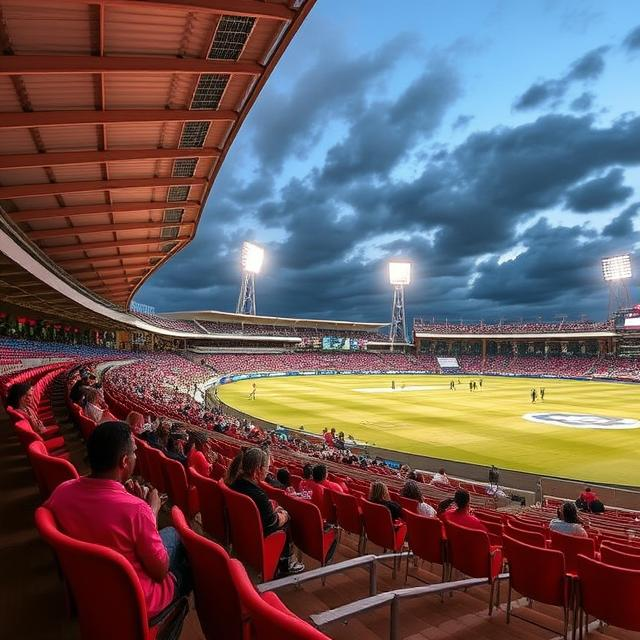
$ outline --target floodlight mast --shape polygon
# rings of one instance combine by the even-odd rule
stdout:
[[[631,300],[628,282],[632,276],[631,260],[629,254],[614,256],[601,259],[603,279],[608,285],[609,291],[608,317],[610,318],[621,309],[631,307]]]
[[[407,340],[405,315],[404,286],[410,284],[410,280],[411,264],[407,262],[389,262],[389,279],[390,283],[394,288],[392,308],[392,318],[390,328],[390,339],[392,352],[396,342],[404,344]]]
[[[264,256],[264,249],[250,242],[244,242],[242,247],[241,262],[243,270],[241,287],[236,309],[236,313],[248,315],[256,315],[255,282],[255,274],[260,272]]]

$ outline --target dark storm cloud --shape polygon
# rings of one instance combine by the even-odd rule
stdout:
[[[363,101],[369,90],[405,55],[415,50],[417,41],[415,36],[405,33],[397,36],[373,51],[352,59],[348,56],[341,41],[334,41],[322,51],[315,62],[296,82],[288,94],[272,92],[259,101],[252,113],[252,122],[255,122],[254,148],[264,171],[275,172],[281,169],[284,161],[293,154],[304,156],[314,145],[322,134],[323,127],[329,119],[344,118],[353,119],[363,107]]]
[[[460,114],[452,124],[452,129],[455,130],[464,128],[474,119],[474,115],[470,115]]]
[[[567,191],[567,206],[575,212],[584,213],[607,209],[615,205],[622,203],[632,195],[633,189],[623,184],[624,178],[623,170],[615,167],[602,177],[595,178]]]
[[[627,35],[623,42],[623,46],[626,50],[630,52],[640,50],[640,26],[637,26]]]
[[[566,74],[558,79],[548,79],[534,83],[517,99],[514,105],[515,109],[521,111],[532,109],[558,100],[564,96],[572,84],[576,82],[584,82],[596,80],[603,73],[605,66],[604,57],[610,47],[600,47],[591,51],[572,63]]]
[[[627,239],[631,245],[634,235],[634,220],[637,216],[640,209],[640,202],[630,206],[623,211],[608,224],[603,228],[603,235],[613,238]]]
[[[582,94],[573,100],[570,104],[571,110],[578,112],[586,112],[591,110],[593,106],[595,96],[589,92],[583,92]]]

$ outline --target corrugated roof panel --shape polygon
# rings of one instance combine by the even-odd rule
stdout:
[[[96,108],[96,87],[94,77],[90,74],[53,74],[49,75],[27,74],[22,77],[33,110],[38,111],[65,110],[87,110]]]
[[[29,227],[33,230],[44,230],[62,228],[68,227],[65,217],[61,216],[56,216],[49,218],[29,221]]]
[[[44,209],[55,208],[59,206],[55,196],[48,196],[44,197],[27,197],[14,200],[19,209],[17,210],[23,211],[39,209]]]
[[[104,192],[98,191],[93,192],[75,193],[70,194],[66,193],[62,196],[66,206],[70,206],[90,204],[104,204],[106,201]]]
[[[196,57],[204,57],[216,23],[215,16],[196,12],[187,13],[185,9],[166,7],[161,12],[151,12],[147,7],[107,7],[105,37],[105,49],[110,53],[116,53],[162,55],[182,55]]]
[[[81,150],[98,148],[98,132],[100,128],[95,125],[76,125],[72,126],[55,126],[43,127],[38,129],[40,135],[47,150],[48,151]]]
[[[240,104],[247,92],[247,88],[252,80],[250,76],[235,75],[231,77],[223,97],[218,108],[222,110],[230,109],[235,110],[239,108]]]
[[[0,171],[0,181],[3,186],[9,186],[25,184],[40,184],[49,182],[46,172],[43,168],[29,168],[27,169],[9,169]]]
[[[51,169],[57,182],[90,181],[103,180],[103,174],[99,164],[80,164],[78,165],[69,165],[57,166]]]
[[[2,132],[0,139],[0,153],[5,154],[35,153],[37,150],[34,140],[27,129],[10,129]]]
[[[115,223],[141,223],[148,222],[154,219],[154,216],[156,221],[161,221],[162,210],[155,212],[153,216],[149,211],[123,212],[114,212],[113,217]]]
[[[109,149],[144,148],[154,148],[160,146],[162,138],[163,124],[158,122],[151,122],[147,123],[123,124],[115,124],[107,125],[107,144]],[[180,123],[172,123],[173,125],[178,124],[180,127]]]
[[[164,171],[158,170],[160,169],[158,161],[150,159],[148,160],[117,162],[109,163],[109,175],[111,179],[128,178],[152,178],[156,176],[160,177],[169,176],[170,165],[170,161],[163,160],[162,163],[166,163],[167,167],[164,167]]]
[[[4,76],[0,76],[0,111],[5,112],[19,112],[23,110],[17,95],[15,87],[10,77]]]
[[[145,187],[143,188],[120,189],[112,192],[111,193],[112,202],[140,202],[161,201],[166,201],[166,196],[167,188],[165,187],[149,188]]]
[[[194,177],[207,177],[211,169],[212,163],[216,161],[212,158],[200,158],[196,168],[196,173],[195,171]]]
[[[262,19],[258,20],[256,24],[240,58],[241,61],[254,60],[262,63],[264,57],[272,43],[282,28],[282,23],[278,21]]]
[[[116,73],[105,76],[105,89],[107,109],[164,109],[168,102],[172,89],[172,74],[125,74]]]
[[[29,2],[2,5],[4,21],[11,40],[13,49],[16,54],[57,53],[77,53],[90,54],[92,49],[92,30],[90,22],[91,10],[89,5],[65,3],[52,0],[39,3]]]

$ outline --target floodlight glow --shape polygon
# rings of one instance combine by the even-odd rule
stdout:
[[[628,254],[623,255],[605,258],[602,259],[602,267],[603,277],[605,281],[614,281],[624,279],[632,278],[630,255]]]
[[[264,249],[261,247],[249,242],[244,242],[242,247],[241,262],[243,270],[246,272],[255,274],[260,272],[263,263],[264,255]]]
[[[390,262],[388,266],[389,268],[389,278],[390,284],[397,286],[402,285],[410,285],[411,263],[405,262]]]

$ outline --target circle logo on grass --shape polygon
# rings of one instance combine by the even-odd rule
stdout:
[[[590,414],[555,412],[545,412],[543,413],[528,413],[523,416],[526,420],[534,422],[543,423],[561,427],[584,429],[606,429],[610,430],[631,429],[640,428],[640,421],[629,418],[621,418]]]

